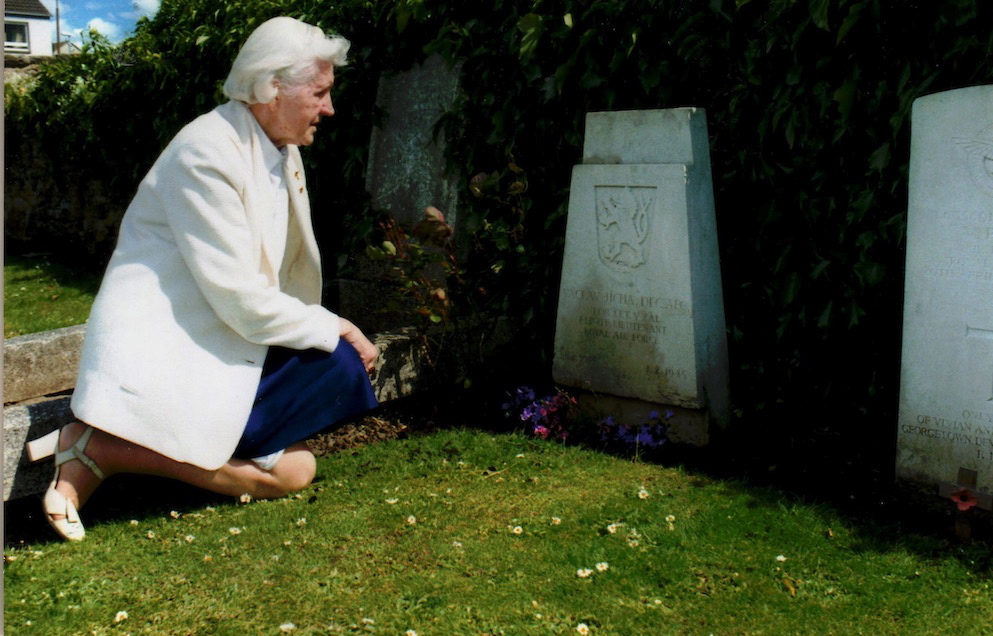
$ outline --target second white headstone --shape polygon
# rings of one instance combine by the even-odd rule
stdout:
[[[993,86],[978,86],[923,97],[914,102],[909,191],[905,300],[896,475],[939,486],[939,492],[946,495],[959,489],[969,490],[982,508],[991,508],[993,484]]]
[[[659,405],[671,405],[699,411],[702,417],[690,418],[701,431],[682,431],[685,439],[705,443],[711,421],[723,427],[729,419],[726,340],[720,270],[705,115],[699,108],[589,114],[583,165],[574,167],[557,320],[553,374],[556,383]]]

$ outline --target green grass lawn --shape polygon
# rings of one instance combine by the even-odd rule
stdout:
[[[956,542],[847,516],[823,505],[806,503],[774,490],[514,435],[444,430],[321,457],[317,482],[301,494],[276,501],[234,502],[158,481],[111,480],[83,512],[89,535],[83,544],[57,543],[40,519],[7,519],[7,525],[27,526],[5,550],[5,620],[8,633],[41,634],[419,634],[706,634],[985,634],[993,631],[993,577],[989,544]]]
[[[100,282],[101,275],[79,270],[43,257],[7,256],[4,265],[4,338],[81,324],[85,322]]]

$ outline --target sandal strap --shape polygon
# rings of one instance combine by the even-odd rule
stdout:
[[[55,466],[57,467],[73,459],[77,459],[90,469],[100,480],[104,480],[105,476],[103,472],[91,458],[86,455],[84,451],[93,431],[92,427],[87,427],[86,431],[81,435],[73,446],[63,451],[56,452],[55,457]]]
[[[67,522],[74,524],[80,523],[80,518],[77,510],[73,504],[69,500],[56,490],[50,489],[45,494],[43,498],[43,504],[46,513],[50,515],[64,515]]]
[[[62,537],[71,541],[79,541],[85,538],[85,529],[82,524],[77,510],[73,504],[60,493],[55,490],[53,484],[46,493],[43,499],[43,505],[47,520],[54,530]],[[55,515],[63,515],[64,518],[55,518]]]

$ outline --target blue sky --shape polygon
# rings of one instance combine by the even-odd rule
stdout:
[[[80,42],[80,34],[88,27],[93,28],[114,42],[118,42],[131,33],[137,20],[143,16],[153,16],[158,10],[160,0],[40,0],[52,15],[53,33],[55,29],[56,1],[59,9],[59,29],[62,34],[62,40],[70,38],[65,34],[71,34],[71,39],[76,42]]]

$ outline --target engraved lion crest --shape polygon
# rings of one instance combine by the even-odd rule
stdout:
[[[638,268],[646,262],[648,257],[651,216],[656,194],[656,188],[641,186],[595,186],[598,245],[599,258],[603,264],[616,271],[626,272]]]

